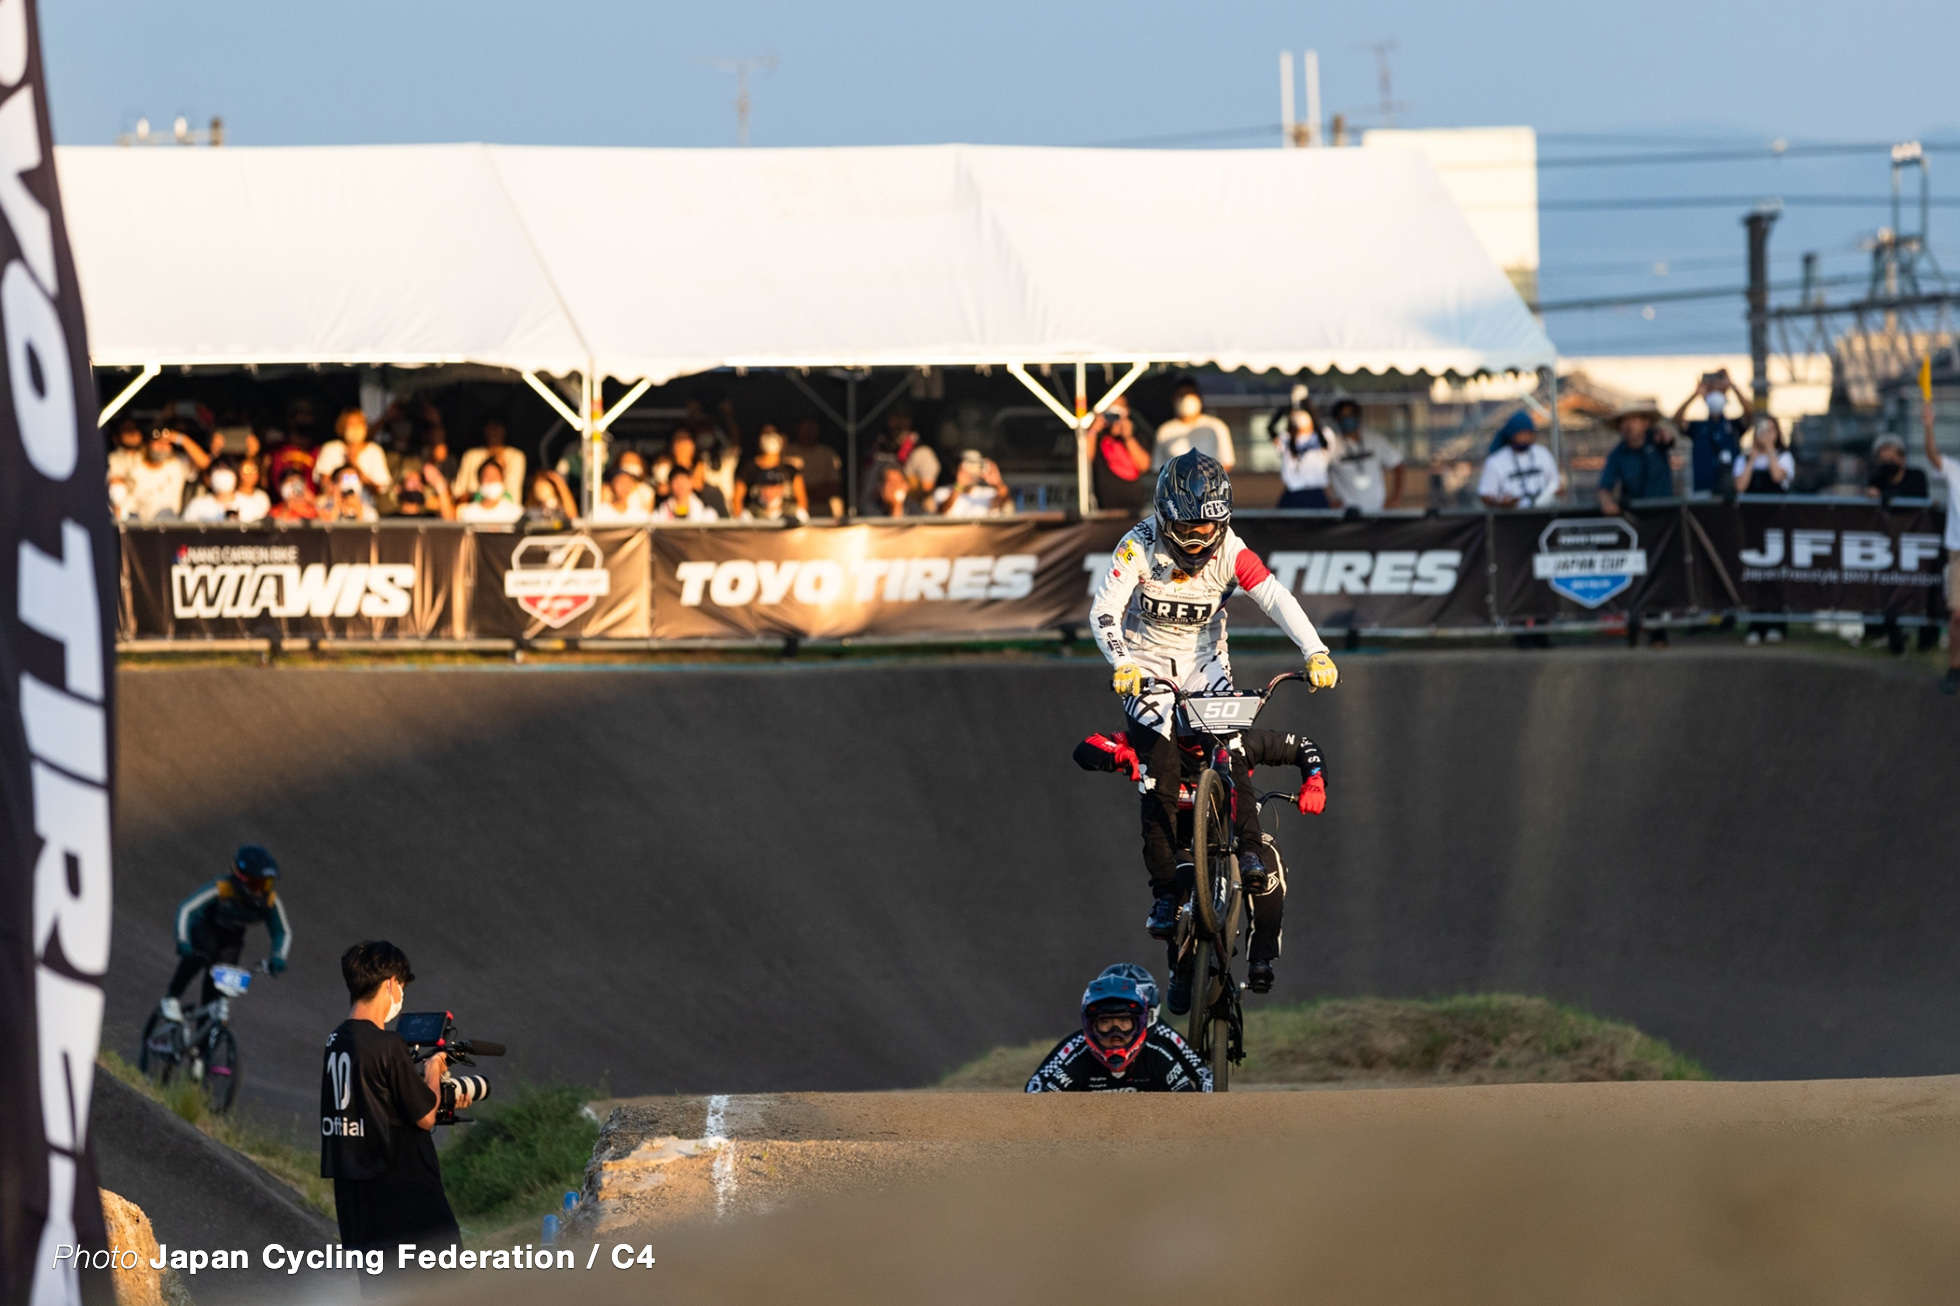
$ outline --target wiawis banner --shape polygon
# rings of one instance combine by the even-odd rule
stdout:
[[[663,639],[780,635],[808,637],[982,633],[1029,630],[1086,620],[1091,560],[1106,558],[1128,523],[1055,524],[1011,520],[1007,522],[810,527],[774,531],[713,528],[663,528],[652,531],[654,635]]]
[[[1489,625],[1484,518],[1478,515],[1360,520],[1240,516],[1233,525],[1283,585],[1293,591],[1315,626],[1328,630],[1406,630]],[[1272,626],[1257,605],[1241,595],[1228,605],[1229,618],[1238,630]]]
[[[1685,612],[1693,606],[1683,549],[1681,517],[1678,508],[1662,507],[1610,517],[1594,511],[1502,512],[1490,516],[1491,545],[1495,567],[1496,616],[1509,625]]]
[[[114,773],[112,606],[117,561],[81,306],[57,188],[33,0],[0,4],[0,335],[4,335],[6,400],[0,403],[0,721],[0,1091],[0,1289],[7,1304],[113,1300],[107,1272],[77,1274],[76,1245],[106,1250],[88,1131],[94,1066],[103,1013],[111,915],[111,778]]]
[[[1749,498],[1732,505],[1696,504],[1685,510],[1696,544],[1697,582],[1707,607],[1762,613],[1854,612],[1877,616],[1931,616],[1937,614],[1941,588],[1943,515],[1927,506],[1886,508],[1874,503]]]
[[[284,529],[192,526],[127,530],[123,533],[121,629],[130,638],[217,638],[328,637],[345,639],[459,637],[466,633],[458,601],[469,540],[458,528],[349,525]]]
[[[474,570],[469,608],[473,636],[497,638],[645,638],[650,635],[651,547],[645,530],[616,530],[531,534],[477,532],[474,536]]]

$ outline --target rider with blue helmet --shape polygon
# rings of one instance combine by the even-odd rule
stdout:
[[[1156,992],[1155,980],[1141,967],[1122,965],[1111,967],[1091,981],[1081,1000],[1081,1029],[1059,1043],[1027,1082],[1026,1092],[1212,1092],[1212,1072],[1172,1028],[1153,1021]],[[1143,984],[1133,973],[1142,972]]]

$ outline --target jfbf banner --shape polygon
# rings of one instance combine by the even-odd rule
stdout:
[[[113,1299],[107,1273],[77,1276],[74,1245],[104,1249],[102,1218],[88,1134],[94,1065],[102,1021],[111,918],[111,779],[114,773],[113,668],[115,549],[81,306],[58,193],[33,0],[0,4],[0,335],[4,335],[6,401],[0,404],[0,702],[0,1034],[0,1301],[44,1304]]]
[[[1087,617],[1087,559],[1108,554],[1128,523],[1098,522],[1069,526],[1023,521],[745,531],[710,528],[654,531],[654,634],[661,639],[763,635],[844,636],[867,634],[991,633],[1040,629]]]
[[[1698,503],[1685,509],[1696,544],[1696,579],[1706,607],[1760,613],[1846,612],[1897,617],[1933,617],[1940,612],[1943,518],[1928,507],[1885,508],[1869,503],[1747,498],[1731,506]]]
[[[467,633],[466,615],[457,601],[469,538],[457,528],[400,526],[390,524],[279,529],[187,526],[124,531],[122,561],[124,628],[143,638],[246,638],[316,636],[354,639],[460,637]]]

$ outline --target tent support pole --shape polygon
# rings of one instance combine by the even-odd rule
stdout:
[[[857,438],[858,431],[857,408],[857,377],[854,369],[846,378],[846,420],[845,424],[848,498],[846,509],[847,519],[857,515],[859,500],[859,462]]]
[[[1560,470],[1559,474],[1562,479],[1564,474],[1561,421],[1558,406],[1558,384],[1555,364],[1541,369],[1547,393],[1549,443],[1554,459]]]
[[[134,379],[106,405],[100,411],[97,425],[99,429],[136,396],[139,391],[151,380],[160,374],[161,368],[159,363],[150,363],[145,365],[140,374]]]
[[[584,444],[584,516],[590,518],[598,507],[604,459],[602,449],[604,434],[598,422],[602,412],[603,398],[598,380],[594,374],[594,365],[589,359],[582,377],[582,432]]]
[[[1079,515],[1088,516],[1090,491],[1090,463],[1088,435],[1095,419],[1132,386],[1149,368],[1148,360],[1133,361],[1128,372],[1091,407],[1086,399],[1086,359],[1076,362],[1076,403],[1074,413],[1061,403],[1050,390],[1031,375],[1021,362],[1009,362],[1008,371],[1062,421],[1076,432],[1077,458],[1077,510]]]

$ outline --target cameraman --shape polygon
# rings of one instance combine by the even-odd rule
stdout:
[[[342,1245],[354,1249],[381,1249],[392,1257],[398,1243],[445,1244],[461,1240],[458,1226],[444,1191],[432,1133],[443,1098],[446,1057],[439,1052],[417,1067],[404,1040],[383,1028],[402,1012],[406,984],[415,979],[403,952],[387,941],[366,941],[345,951],[340,965],[353,1004],[348,1016],[327,1041],[322,1083],[322,1176],[333,1179]],[[470,1103],[465,1085],[456,1086],[456,1107]]]

